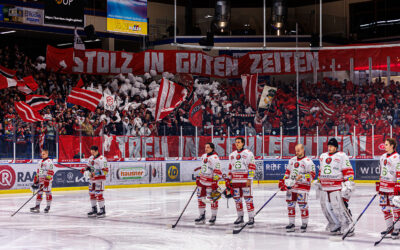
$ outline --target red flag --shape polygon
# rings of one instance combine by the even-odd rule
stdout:
[[[6,68],[2,66],[0,66],[0,75],[2,75],[9,78],[13,78],[16,74],[16,71]]]
[[[325,103],[321,101],[318,99],[317,98],[318,104],[323,113],[328,116],[331,116],[336,112],[335,109],[329,106]]]
[[[161,82],[160,88],[158,93],[156,109],[155,113],[155,117],[156,121],[161,120],[174,110],[175,108],[179,106],[186,96],[187,91],[184,87],[173,82],[163,78]]]
[[[252,110],[257,110],[257,100],[259,95],[258,90],[258,74],[254,75],[243,75],[241,76],[242,80],[242,85],[245,96],[245,99],[248,104],[254,109]]]
[[[28,95],[30,96],[26,96],[26,103],[36,110],[40,110],[44,108],[49,105],[55,105],[54,101],[48,97],[43,95]]]
[[[35,110],[30,106],[24,102],[20,101],[21,102],[15,102],[15,108],[17,112],[21,119],[25,122],[31,122],[31,123],[44,120],[42,116]]]
[[[201,99],[198,99],[191,108],[189,114],[189,120],[193,126],[198,127],[202,126],[203,118],[203,114],[202,103]]]
[[[302,112],[307,114],[308,113],[310,112],[311,108],[311,106],[307,104],[300,101],[298,102],[299,108]]]
[[[80,78],[76,86],[76,88],[82,88],[84,86],[84,82],[83,82],[82,78]]]
[[[26,94],[29,94],[37,90],[38,86],[38,84],[37,84],[32,76],[28,76],[28,77],[23,78],[23,80],[18,81],[19,85],[18,90]]]
[[[74,87],[71,92],[67,99],[67,102],[70,103],[82,106],[92,111],[92,112],[95,111],[102,98],[102,94],[96,92]]]
[[[11,87],[21,86],[20,82],[17,80],[13,78],[9,78],[4,76],[0,74],[0,89],[3,89]]]

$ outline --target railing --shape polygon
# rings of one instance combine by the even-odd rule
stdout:
[[[40,153],[42,149],[48,149],[50,157],[62,161],[80,161],[90,156],[90,147],[94,145],[98,146],[101,153],[112,161],[128,160],[181,159],[195,159],[204,153],[204,145],[208,142],[213,142],[220,157],[227,158],[235,148],[235,139],[239,136],[245,138],[247,148],[251,150],[257,158],[287,158],[295,156],[294,147],[298,142],[305,145],[306,155],[316,158],[322,153],[327,151],[327,143],[330,138],[335,137],[339,140],[339,150],[346,152],[351,158],[374,158],[384,153],[383,143],[386,138],[394,137],[398,140],[400,135],[396,133],[391,126],[385,129],[379,129],[377,135],[373,126],[364,128],[343,126],[304,128],[300,129],[288,127],[257,126],[256,128],[246,126],[242,127],[228,127],[224,125],[211,125],[200,128],[191,126],[169,127],[160,127],[151,133],[159,135],[141,135],[144,131],[139,131],[140,135],[133,135],[124,128],[120,131],[102,130],[95,135],[89,136],[86,130],[81,126],[70,135],[66,135],[57,125],[45,124],[41,127],[19,124],[17,129],[5,130],[5,134],[0,136],[0,159],[7,160],[25,160],[40,159]]]

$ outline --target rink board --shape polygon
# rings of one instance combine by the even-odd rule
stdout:
[[[194,182],[198,173],[195,169],[201,166],[201,161],[197,160],[189,161],[133,161],[109,162],[110,170],[105,184],[110,187],[125,186],[168,184],[175,185],[190,182]],[[10,190],[29,189],[35,175],[37,164],[33,163],[19,164],[0,163],[0,190]],[[66,190],[69,188],[84,187],[88,185],[88,179],[83,176],[79,170],[85,166],[84,162],[79,163],[63,163],[63,165],[55,164],[55,173],[53,183],[53,188],[62,188]],[[281,179],[285,172],[289,160],[272,159],[266,160],[256,160],[256,168],[255,180],[266,181],[272,181]],[[358,160],[350,160],[355,173],[355,180],[363,181],[374,180],[378,180],[380,172],[378,160]],[[227,173],[229,164],[228,160],[221,160],[221,168],[223,173]],[[318,170],[319,160],[313,160]],[[64,167],[67,166],[72,168]]]

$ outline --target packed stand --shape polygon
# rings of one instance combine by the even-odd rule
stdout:
[[[26,100],[24,94],[13,88],[0,90],[0,149],[0,157],[12,157],[13,140],[17,142],[17,155],[24,157],[31,155],[33,141],[35,156],[41,147],[50,148],[50,155],[55,156],[57,135],[101,136],[105,134],[110,135],[149,136],[180,135],[182,126],[182,135],[195,135],[195,129],[189,121],[189,111],[194,102],[201,98],[203,105],[203,126],[198,128],[198,135],[246,135],[250,136],[263,134],[268,135],[279,135],[282,127],[283,135],[297,135],[296,82],[283,82],[272,80],[265,84],[279,88],[271,106],[267,109],[254,110],[246,103],[240,79],[234,80],[220,80],[211,82],[203,78],[193,79],[190,84],[179,75],[175,76],[167,72],[160,76],[153,72],[147,73],[143,76],[125,75],[110,76],[78,75],[63,74],[45,71],[45,59],[42,55],[35,59],[29,58],[17,45],[0,48],[0,65],[17,71],[17,78],[32,75],[40,87],[34,94],[49,96],[56,104],[40,111],[46,121],[34,124],[23,123],[16,114],[14,107],[14,101]],[[387,86],[380,81],[359,86],[347,81],[341,82],[325,79],[317,84],[302,81],[300,85],[300,103],[305,107],[301,109],[299,120],[302,135],[316,135],[318,126],[319,135],[333,135],[335,125],[339,135],[351,135],[355,129],[357,135],[371,135],[373,125],[375,133],[388,135],[393,124],[393,135],[400,135],[400,109],[398,104],[400,95],[399,82],[393,82]],[[154,116],[157,96],[162,76],[186,86],[189,94],[184,102],[162,121],[156,122]],[[102,101],[95,112],[67,103],[65,99],[81,77],[85,89],[116,96],[116,110],[106,110]],[[324,103],[335,112],[328,115],[323,111],[317,99]]]

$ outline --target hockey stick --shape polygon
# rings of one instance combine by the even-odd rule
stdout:
[[[196,187],[192,193],[189,200],[188,201],[184,208],[179,217],[174,225],[171,225],[172,228],[175,228],[179,222],[182,216],[190,202],[197,189],[197,185]]]
[[[277,194],[280,190],[279,190],[275,192],[264,204],[255,214],[254,217],[271,201]],[[233,234],[239,234],[248,224],[248,222],[247,222],[239,229],[235,229],[233,230]]]
[[[29,198],[18,210],[11,215],[12,218],[15,214],[17,214],[30,200],[31,202],[31,199],[37,195],[37,193],[43,190],[43,187],[40,189],[32,195],[33,196]]]
[[[390,228],[390,229],[386,231],[386,233],[382,236],[380,240],[375,242],[374,245],[375,246],[376,246],[385,238],[388,233],[394,229],[395,224],[399,221],[400,217],[393,223],[393,224]]]
[[[347,237],[354,228],[356,224],[368,208],[376,197],[378,195],[376,194],[375,194],[364,209],[361,213],[356,220],[343,236],[342,239],[343,240]]]

